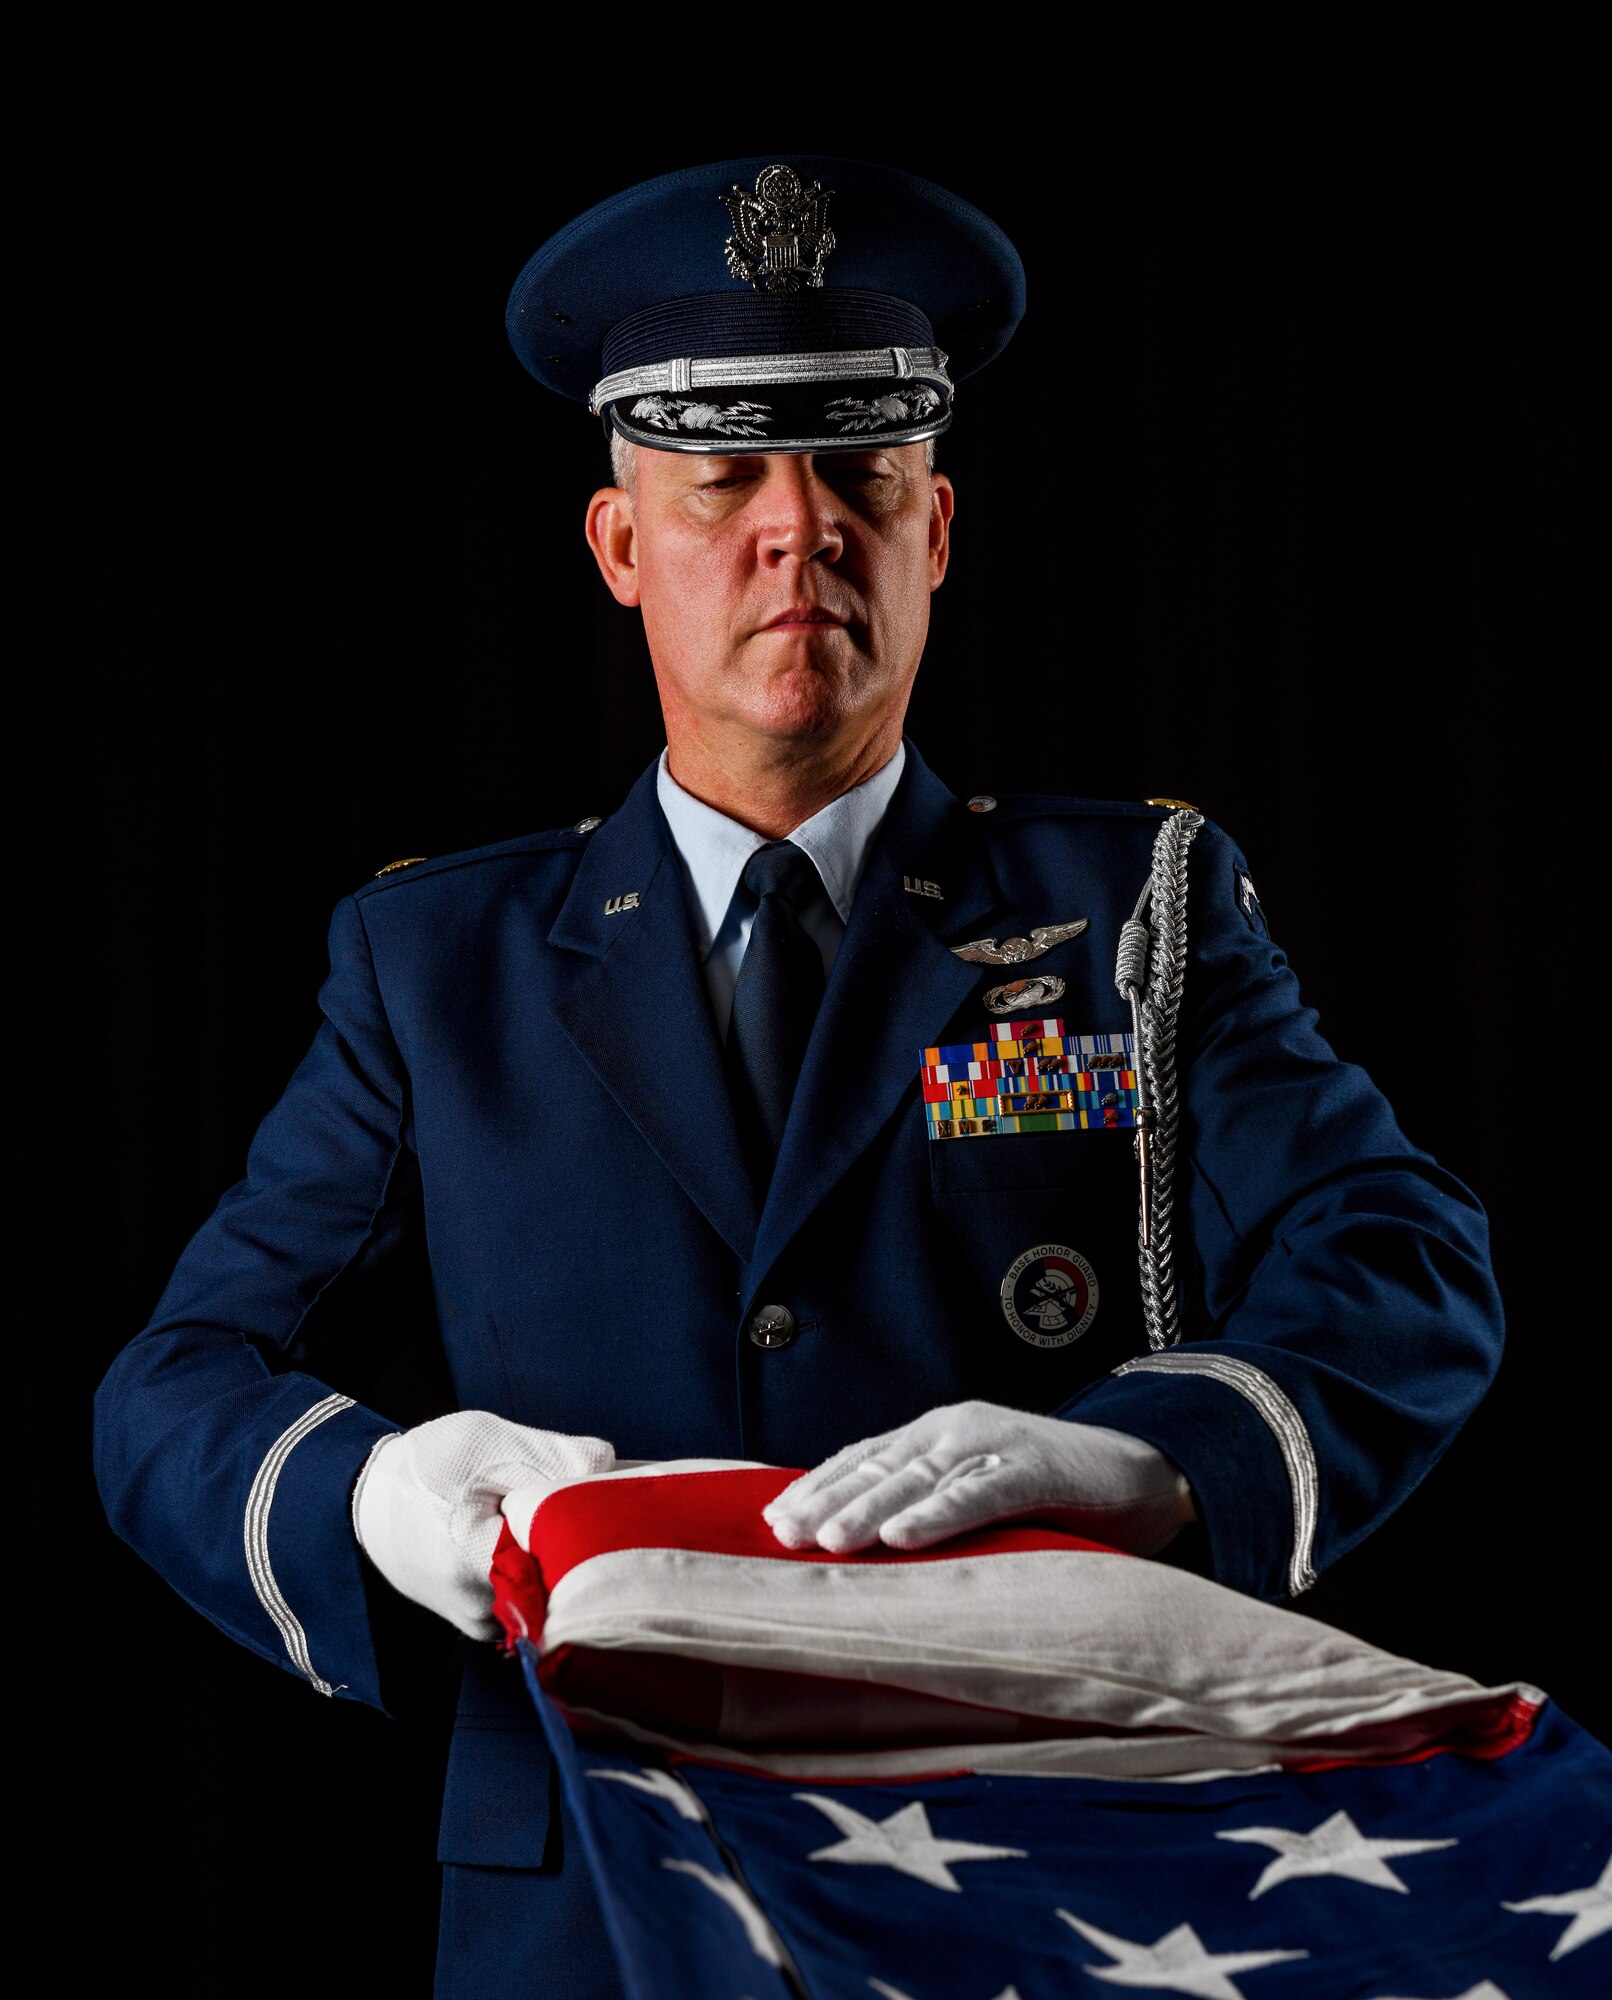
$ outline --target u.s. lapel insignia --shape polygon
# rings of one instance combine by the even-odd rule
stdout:
[[[1028,937],[1012,936],[999,943],[994,937],[975,940],[951,949],[954,955],[971,962],[996,967],[1014,966],[1036,959],[1052,948],[1082,933],[1088,927],[1088,919],[1082,918],[1073,921],[1033,927]]]
[[[1043,974],[1017,980],[989,989],[983,997],[987,1011],[996,1015],[1007,1015],[1050,1003],[1062,998],[1066,990],[1065,980],[1055,975]]]
[[[922,1051],[920,1081],[928,1137],[933,1141],[995,1136],[1135,1127],[1138,1096],[1133,1035],[1126,1033],[1066,1035],[1061,1017],[990,1023],[990,1038],[969,1044],[931,1045]]]
[[[1099,1306],[1099,1286],[1091,1265],[1068,1245],[1045,1243],[1031,1247],[1012,1263],[1001,1282],[1000,1295],[1003,1312],[1014,1332],[1025,1342],[1040,1348],[1059,1348],[1073,1343],[1090,1327]]]

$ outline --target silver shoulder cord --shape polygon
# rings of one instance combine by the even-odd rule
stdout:
[[[1276,1380],[1247,1359],[1193,1349],[1171,1354],[1180,1337],[1173,1267],[1172,1204],[1179,1107],[1176,1068],[1176,1029],[1184,982],[1187,941],[1186,896],[1188,850],[1204,818],[1191,808],[1173,809],[1155,838],[1150,879],[1121,934],[1115,984],[1130,1006],[1137,1054],[1136,1148],[1141,1174],[1140,1289],[1150,1352],[1123,1363],[1114,1374],[1153,1369],[1179,1370],[1220,1383],[1245,1399],[1268,1428],[1285,1465],[1291,1495],[1292,1533],[1286,1576],[1288,1594],[1296,1597],[1315,1583],[1314,1548],[1320,1517],[1320,1478],[1314,1446],[1301,1413]]]
[[[1187,941],[1187,862],[1191,842],[1204,820],[1195,810],[1173,809],[1160,827],[1153,847],[1151,875],[1130,918],[1121,929],[1115,984],[1130,1006],[1137,1061],[1136,1150],[1140,1174],[1139,1268],[1144,1321],[1151,1351],[1174,1346],[1180,1337],[1173,1267],[1172,1211],[1174,1162],[1179,1114],[1175,1053],[1176,1029],[1184,982]]]

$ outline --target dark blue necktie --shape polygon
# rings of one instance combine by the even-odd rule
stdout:
[[[761,847],[747,862],[741,880],[759,903],[736,984],[726,1048],[727,1075],[741,1135],[759,1193],[765,1194],[825,985],[820,948],[802,927],[799,912],[823,890],[815,865],[800,848],[785,840]]]

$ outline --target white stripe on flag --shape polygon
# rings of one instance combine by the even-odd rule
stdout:
[[[1489,1707],[1510,1692],[1385,1653],[1331,1627],[1165,1565],[1088,1551],[1011,1552],[907,1564],[805,1563],[677,1549],[628,1549],[595,1556],[563,1575],[550,1594],[543,1644],[654,1654],[902,1689],[1031,1718],[1096,1725],[1101,1732],[1186,1731],[1199,1742],[1144,1751],[1150,1769],[1201,1769],[1210,1746],[1221,1767],[1283,1755],[1403,1754],[1448,1726],[1453,1712]],[[1080,1747],[1067,1741],[1049,1746],[1059,1768],[1076,1768]],[[993,1768],[1006,1768],[999,1744],[985,1755]]]

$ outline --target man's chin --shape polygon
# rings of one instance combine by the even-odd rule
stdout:
[[[756,691],[754,699],[743,704],[741,718],[758,732],[783,740],[812,741],[833,735],[863,709],[880,705],[869,702],[866,688],[858,691],[845,675],[793,673]]]

